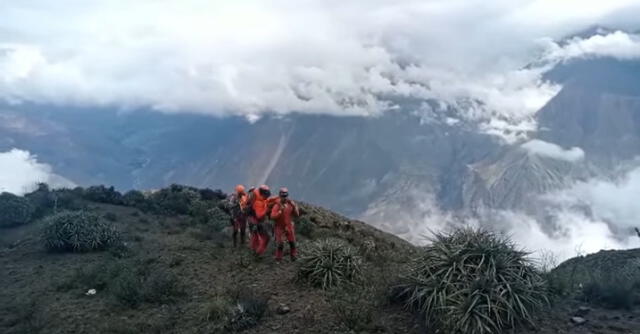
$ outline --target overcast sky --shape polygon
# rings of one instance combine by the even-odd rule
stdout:
[[[639,29],[640,0],[481,0],[408,0],[402,1],[358,0],[348,1],[324,0],[258,1],[165,0],[109,1],[62,0],[52,1],[22,0],[0,2],[0,99],[12,102],[27,101],[62,104],[108,105],[120,108],[147,107],[165,111],[194,111],[220,115],[233,114],[254,118],[264,112],[286,113],[291,111],[359,115],[373,114],[394,107],[385,100],[388,96],[435,98],[451,103],[467,98],[476,99],[486,105],[479,110],[470,110],[463,116],[480,118],[497,113],[515,121],[492,120],[487,123],[487,132],[499,131],[510,126],[527,127],[526,119],[556,93],[560,87],[539,81],[542,69],[518,70],[528,63],[542,58],[557,61],[590,53],[640,58],[640,43],[636,36],[621,34],[608,36],[600,40],[576,41],[562,48],[550,41],[597,23],[632,30]]]

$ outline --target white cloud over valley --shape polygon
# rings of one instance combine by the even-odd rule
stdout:
[[[244,1],[113,1],[96,3],[74,0],[50,2],[32,0],[0,4],[3,19],[0,23],[0,98],[10,102],[29,101],[42,103],[94,105],[128,108],[148,107],[164,111],[193,111],[220,115],[237,114],[252,119],[265,112],[286,113],[293,111],[342,115],[371,115],[393,107],[388,97],[439,99],[461,110],[461,118],[484,122],[486,132],[499,134],[504,131],[529,131],[536,126],[530,121],[533,114],[558,92],[559,87],[540,80],[544,69],[522,69],[537,54],[547,54],[554,59],[575,56],[577,50],[601,50],[605,44],[609,54],[633,54],[633,49],[622,35],[615,35],[616,43],[576,41],[575,47],[535,42],[542,37],[556,38],[596,22],[632,5],[632,1],[589,2],[532,0],[462,1],[332,1]],[[616,51],[619,45],[628,51]]]
[[[640,240],[633,228],[640,227],[640,208],[637,203],[640,196],[640,167],[636,167],[614,181],[597,178],[577,183],[569,188],[545,194],[540,197],[541,203],[534,216],[530,212],[518,211],[483,209],[474,214],[448,211],[440,209],[433,193],[414,191],[410,192],[408,199],[390,200],[374,203],[361,218],[387,231],[395,234],[415,244],[425,244],[433,232],[445,231],[458,226],[484,227],[504,233],[520,246],[533,253],[532,257],[539,258],[549,253],[553,254],[556,260],[562,261],[577,255],[597,252],[603,249],[624,249],[640,247]]]
[[[20,195],[35,189],[37,183],[43,182],[48,184],[53,187],[66,187],[73,186],[73,183],[66,179],[53,173],[51,166],[44,163],[38,162],[37,157],[24,150],[15,149],[5,152],[0,152],[0,182],[0,192],[8,192]]]

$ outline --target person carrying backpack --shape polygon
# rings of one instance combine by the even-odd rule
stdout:
[[[270,216],[274,220],[275,238],[277,247],[275,257],[278,262],[282,260],[284,248],[284,240],[285,236],[290,246],[290,256],[292,261],[296,261],[297,251],[295,240],[295,229],[293,219],[295,217],[299,217],[300,213],[297,204],[288,198],[289,194],[288,189],[283,187],[279,192],[279,199],[272,207]]]
[[[233,243],[234,247],[237,247],[237,243],[238,233],[240,236],[240,244],[244,246],[245,241],[247,217],[245,212],[248,198],[248,196],[243,185],[237,185],[235,188],[235,193],[231,195],[228,201],[229,203],[229,211],[231,218],[233,229]]]
[[[250,237],[250,245],[256,255],[260,256],[266,251],[270,238],[266,227],[266,223],[271,193],[269,187],[265,185],[262,185],[248,194],[247,211],[251,236]]]

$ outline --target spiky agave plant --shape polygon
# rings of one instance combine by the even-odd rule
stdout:
[[[106,221],[96,214],[84,211],[65,211],[46,218],[43,233],[43,240],[46,248],[50,250],[59,251],[68,251],[81,252],[104,249],[116,245],[120,245],[120,236],[112,224]]]
[[[527,253],[516,249],[515,245],[507,238],[489,231],[464,228],[448,233],[435,234],[430,245],[425,247],[415,260],[403,284],[397,287],[395,291],[407,306],[415,309],[423,314],[428,326],[441,332],[455,334],[479,334],[502,333],[503,329],[512,328],[523,323],[532,323],[532,313],[547,303],[546,285],[541,275],[527,257]]]
[[[332,239],[327,239],[314,242],[305,250],[299,261],[298,274],[299,279],[305,280],[316,286],[326,290],[332,287],[338,286],[345,282],[352,282],[357,280],[361,277],[362,261],[354,248],[343,242]]]

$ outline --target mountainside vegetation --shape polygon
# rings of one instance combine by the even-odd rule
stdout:
[[[99,186],[70,189],[51,189],[43,184],[23,197],[6,194],[0,195],[0,207],[8,208],[0,223],[0,333],[439,333],[586,333],[631,333],[640,326],[637,273],[640,256],[637,251],[604,252],[567,261],[549,272],[543,272],[531,257],[502,236],[489,231],[465,229],[435,235],[431,245],[419,248],[359,221],[355,221],[313,205],[300,202],[301,216],[296,223],[301,254],[297,262],[275,263],[272,243],[265,257],[255,257],[247,247],[232,247],[229,229],[229,216],[222,204],[227,195],[221,191],[176,185],[150,192],[132,191],[122,194],[111,187]]]

